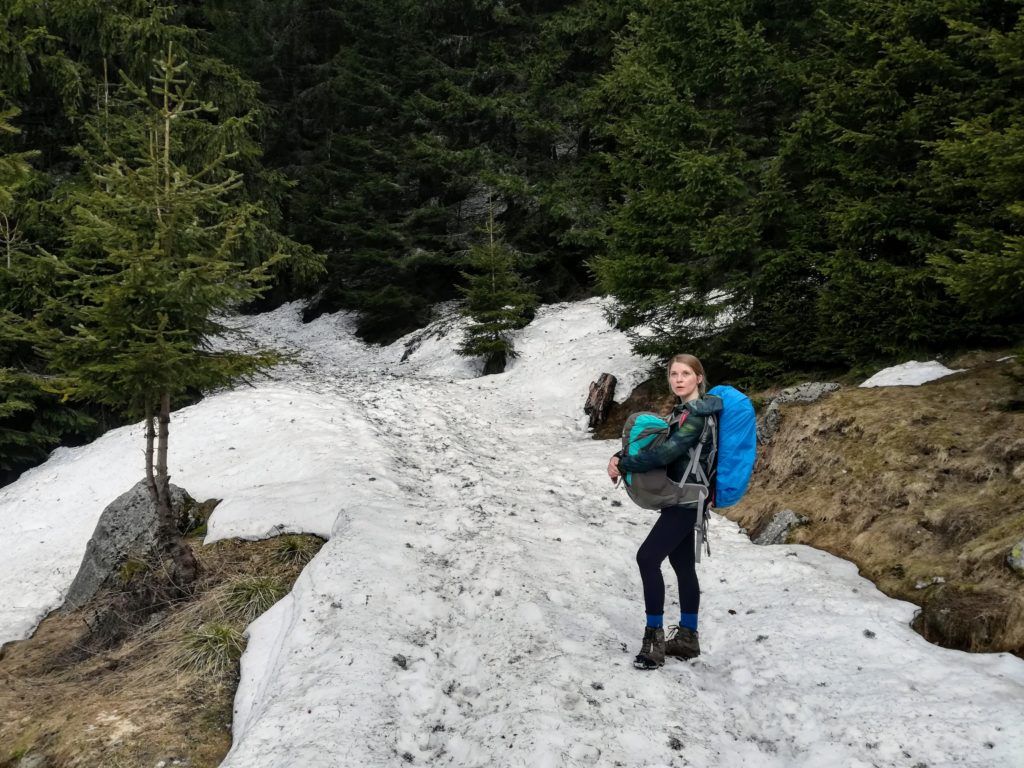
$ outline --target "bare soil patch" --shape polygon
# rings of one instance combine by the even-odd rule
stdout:
[[[16,768],[28,759],[35,768],[134,768],[164,764],[200,768],[219,765],[230,747],[233,700],[238,678],[237,648],[226,656],[221,669],[195,665],[196,633],[212,627],[239,639],[248,621],[237,607],[238,584],[272,584],[274,597],[285,594],[323,541],[313,536],[288,536],[259,542],[223,541],[204,547],[196,539],[190,542],[203,570],[192,597],[174,602],[136,627],[117,646],[104,648],[87,632],[89,619],[118,599],[108,588],[80,611],[64,616],[54,612],[43,621],[30,639],[5,645],[0,653],[0,768]],[[139,578],[133,567],[122,570],[124,579]]]

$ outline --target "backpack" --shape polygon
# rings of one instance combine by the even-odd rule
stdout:
[[[734,505],[741,500],[746,491],[753,471],[756,458],[756,419],[753,405],[747,396],[731,386],[719,385],[708,392],[722,399],[723,409],[719,415],[718,434],[718,451],[713,498],[715,508],[726,508]]]
[[[657,510],[678,504],[691,503],[709,495],[710,476],[713,472],[715,431],[714,417],[707,417],[699,442],[690,453],[690,461],[683,476],[683,481],[693,477],[697,483],[678,483],[667,476],[667,468],[659,468],[643,473],[625,472],[623,479],[628,494],[634,503],[645,509]],[[652,412],[639,412],[630,416],[624,425],[622,439],[624,455],[635,455],[643,450],[657,448],[668,439],[673,422]],[[685,410],[674,423],[682,424],[690,413]],[[712,444],[711,450],[705,454],[704,447],[710,440]]]
[[[707,532],[711,506],[726,507],[736,504],[742,497],[748,485],[756,456],[756,427],[753,407],[748,397],[731,386],[719,385],[708,392],[722,399],[723,411],[716,416],[708,416],[698,442],[690,451],[690,459],[679,483],[667,477],[667,468],[660,468],[644,473],[625,473],[623,479],[628,495],[641,508],[656,510],[677,504],[697,503],[698,511],[695,533],[695,560],[700,562],[702,546],[710,554]],[[629,455],[661,445],[669,437],[671,422],[655,413],[639,412],[630,416],[624,425],[622,437],[623,453]],[[689,411],[684,411],[677,423],[685,421]]]

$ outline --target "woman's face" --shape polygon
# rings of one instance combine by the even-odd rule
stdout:
[[[699,397],[699,385],[703,378],[696,374],[691,367],[681,362],[672,363],[669,373],[669,384],[673,392],[685,402]]]

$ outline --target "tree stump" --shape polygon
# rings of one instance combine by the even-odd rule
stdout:
[[[614,396],[617,380],[615,376],[607,373],[602,373],[596,382],[591,383],[588,397],[584,409],[585,414],[589,416],[589,428],[594,429],[605,421],[614,401]]]

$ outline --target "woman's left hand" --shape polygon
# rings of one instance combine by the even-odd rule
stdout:
[[[620,475],[618,467],[619,458],[617,455],[613,455],[609,461],[607,471],[610,478],[613,482],[619,479]]]

